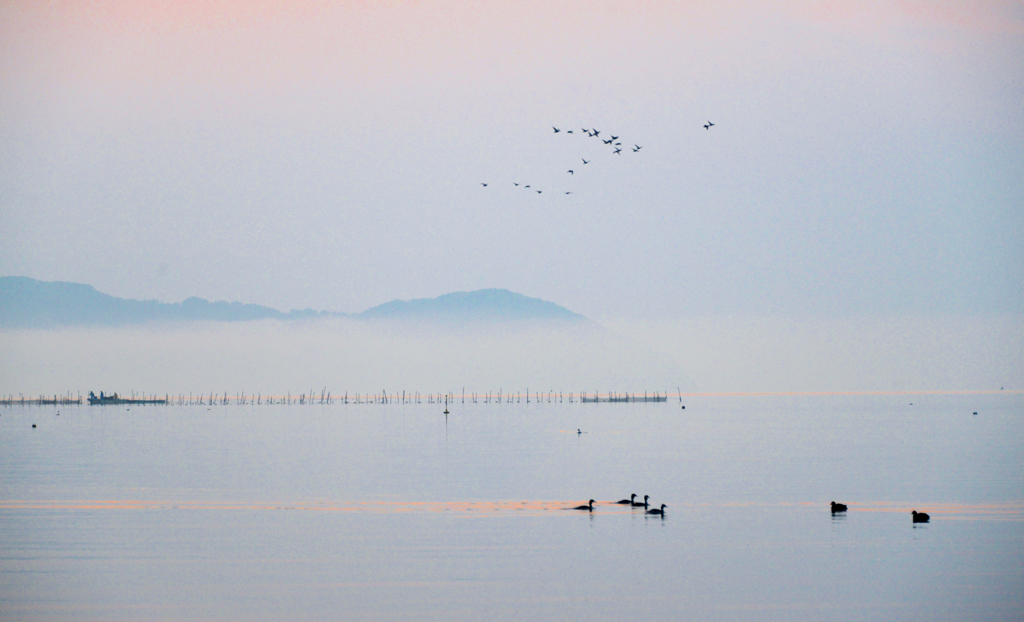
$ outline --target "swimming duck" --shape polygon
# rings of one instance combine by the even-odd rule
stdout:
[[[915,510],[912,510],[912,523],[926,523],[930,521],[930,516],[926,513],[920,513]]]
[[[591,498],[588,505],[584,505],[570,508],[574,510],[593,511],[593,504],[596,502]]]
[[[637,495],[633,492],[630,499],[624,499],[617,502],[615,503],[619,504],[628,505],[633,505],[635,501],[635,499]]]
[[[655,515],[664,515],[664,511],[667,506],[663,503],[660,508],[658,508],[647,510],[646,514]]]
[[[649,497],[648,495],[644,495],[644,502],[640,503],[633,501],[632,504],[633,507],[648,507],[648,501]]]
[[[848,508],[846,504],[838,503],[832,500],[831,505],[831,511],[834,515],[834,513],[842,512],[846,512]]]

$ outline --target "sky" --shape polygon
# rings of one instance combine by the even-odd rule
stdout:
[[[308,390],[308,384],[377,392],[382,384],[418,390],[482,390],[541,382],[553,389],[763,391],[938,390],[1024,387],[1024,15],[1021,2],[945,1],[471,2],[162,1],[14,2],[0,3],[0,274],[86,283],[115,296],[176,302],[191,297],[354,313],[394,299],[430,298],[454,291],[503,288],[554,302],[600,322],[609,332],[585,340],[570,332],[414,334],[404,328],[363,330],[350,324],[219,326],[0,334],[0,393],[34,393],[100,386],[168,391]],[[623,144],[619,155],[601,141],[613,135]]]
[[[1024,309],[1024,4],[1004,2],[596,2],[138,2],[99,0],[88,2],[7,2],[0,5],[0,274],[88,283],[111,295],[176,302],[189,296],[354,313],[383,302],[498,286],[553,301],[592,318],[665,318],[725,314],[845,316],[866,314],[1021,313]],[[625,152],[614,156],[599,140],[619,134]],[[583,136],[582,128],[603,130],[600,139]]]

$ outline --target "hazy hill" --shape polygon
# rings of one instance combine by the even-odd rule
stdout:
[[[67,325],[93,325],[114,326],[157,321],[195,321],[199,320],[236,321],[263,319],[287,319],[320,315],[312,310],[292,312],[287,314],[265,306],[235,302],[211,302],[194,296],[180,303],[165,303],[154,300],[143,301],[119,298],[105,294],[88,285],[68,282],[44,282],[25,277],[0,277],[0,327],[11,328],[29,327],[38,328]]]
[[[442,319],[447,320],[496,321],[550,319],[575,321],[584,320],[583,316],[551,302],[527,296],[504,289],[485,289],[471,292],[454,292],[431,299],[396,300],[374,307],[356,315],[360,319]]]
[[[25,277],[0,277],[0,328],[40,328],[75,325],[119,326],[149,322],[200,321],[240,321],[266,319],[295,319],[346,316],[340,313],[294,310],[288,313],[260,305],[235,302],[211,302],[201,298],[191,297],[180,303],[165,303],[154,300],[136,300],[119,298],[105,294],[88,285],[68,282],[44,282]],[[553,303],[500,289],[488,289],[471,292],[459,292],[444,295],[434,299],[396,300],[349,317],[360,319],[409,319],[435,321],[502,321],[548,319],[578,321],[584,317]]]

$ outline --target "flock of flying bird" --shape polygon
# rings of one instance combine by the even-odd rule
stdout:
[[[622,151],[623,143],[619,140],[619,136],[608,134],[608,138],[601,138],[601,130],[594,128],[581,128],[581,132],[591,138],[598,138],[605,145],[612,149],[612,155],[621,155]],[[544,190],[534,188],[529,184],[522,184],[519,182],[513,182],[514,186],[527,190],[531,190],[537,194],[542,194]],[[563,129],[552,126],[553,133],[574,134],[574,130]],[[634,153],[638,153],[644,146],[634,143],[630,150]],[[575,176],[575,168],[571,168],[566,171],[567,175]],[[703,127],[707,130],[715,124],[709,121]],[[582,165],[588,164],[592,161],[581,157]],[[490,184],[486,182],[481,182],[482,187],[488,187]],[[566,195],[573,194],[573,191],[561,191]]]

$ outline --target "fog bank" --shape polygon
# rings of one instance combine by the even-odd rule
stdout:
[[[554,322],[454,325],[383,321],[361,322],[345,319],[156,325],[118,328],[0,331],[0,393],[33,395],[94,390],[157,393],[299,393],[326,388],[335,393],[424,392],[547,391],[675,391],[813,391],[968,390],[1024,387],[1024,321],[1018,316],[808,319],[728,316],[641,323],[614,320],[577,325]]]

